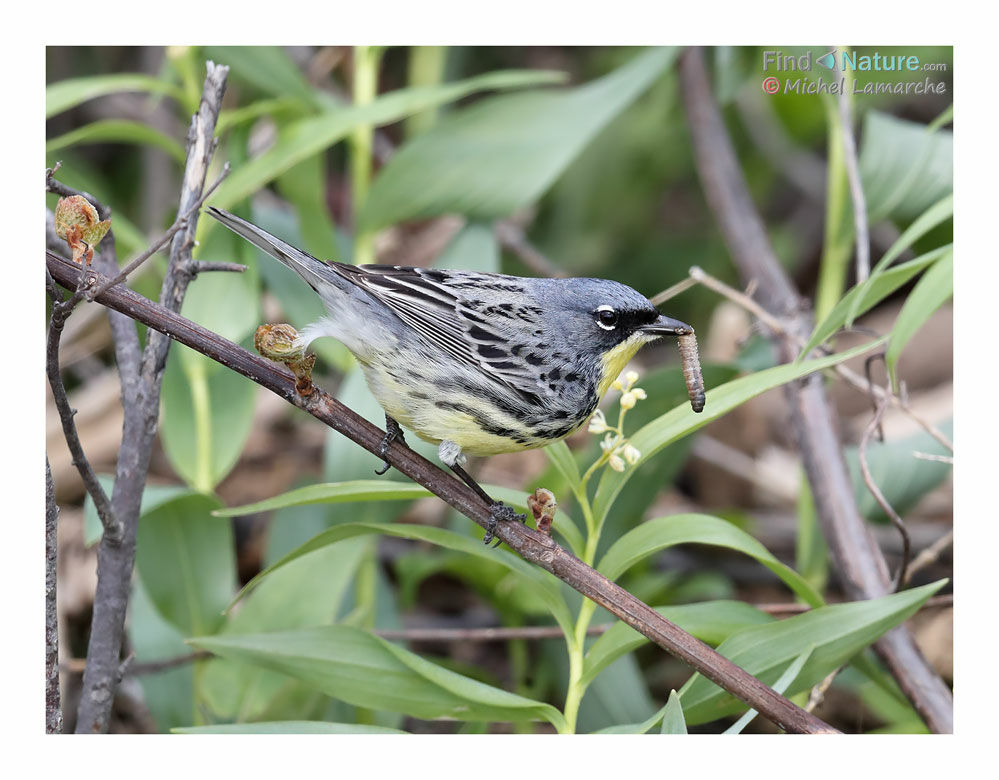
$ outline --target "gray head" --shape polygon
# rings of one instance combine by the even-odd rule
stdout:
[[[535,293],[539,303],[544,309],[550,327],[558,330],[565,337],[579,341],[580,348],[603,354],[626,342],[637,348],[642,344],[667,335],[682,335],[692,333],[692,328],[681,321],[662,315],[647,298],[629,286],[610,280],[587,278],[535,280]]]

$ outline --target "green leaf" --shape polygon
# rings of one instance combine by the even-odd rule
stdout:
[[[250,380],[179,344],[175,344],[171,349],[163,381],[161,439],[171,465],[188,484],[202,492],[211,492],[236,464],[252,429],[258,386]]]
[[[687,403],[682,404],[643,427],[630,437],[630,442],[641,454],[638,464],[646,461],[672,442],[691,433],[725,414],[748,400],[770,389],[847,360],[871,349],[884,341],[879,339],[850,350],[805,362],[785,364],[734,380],[707,392],[705,407],[703,413],[695,414]],[[601,477],[593,502],[593,512],[598,524],[603,521],[621,490],[636,470],[633,466],[621,473],[606,468]]]
[[[682,707],[676,691],[671,690],[667,703],[645,721],[638,723],[618,725],[598,730],[593,733],[604,734],[645,734],[659,722],[662,721],[661,734],[687,734],[686,726],[684,721]]]
[[[663,710],[663,718],[660,733],[662,734],[683,735],[687,734],[686,724],[681,703],[680,698],[676,690],[671,690],[668,700]]]
[[[888,266],[906,249],[931,230],[953,216],[953,195],[949,194],[936,203],[932,205],[909,226],[876,264],[867,280],[861,285],[856,297],[852,302],[846,321],[851,327],[857,316],[875,304],[870,300],[871,289]],[[935,251],[948,248],[943,246]]]
[[[537,91],[493,98],[447,115],[431,129],[403,145],[376,179],[359,221],[363,229],[372,230],[402,221],[460,212],[473,218],[490,219],[506,215],[533,202],[555,181],[593,137],[632,102],[673,62],[677,48],[654,48],[639,55],[623,67],[586,85],[558,92]]]
[[[711,644],[718,644],[736,631],[749,627],[773,622],[774,618],[744,602],[724,600],[719,600],[692,604],[654,608],[663,616],[697,638]],[[599,675],[601,671],[618,658],[648,642],[647,638],[626,624],[619,622],[614,625],[594,642],[586,653],[581,684],[585,686]]]
[[[892,507],[903,517],[928,493],[935,489],[953,470],[949,463],[924,460],[914,456],[917,451],[935,455],[948,456],[953,454],[926,431],[920,431],[904,439],[888,442],[872,441],[867,449],[867,461],[872,479]],[[874,498],[863,479],[859,465],[858,446],[847,447],[845,454],[858,506],[863,516],[872,522],[888,522],[888,517]],[[939,427],[945,435],[951,435],[953,424],[949,421]]]
[[[182,103],[183,99],[182,90],[173,84],[148,75],[135,73],[136,74],[110,74],[69,79],[50,84],[46,87],[45,102],[45,117],[49,118],[79,104],[100,96],[120,92],[149,92],[169,95]]]
[[[598,733],[617,724],[633,722],[645,718],[648,713],[655,710],[655,704],[648,691],[648,686],[641,668],[633,655],[627,655],[619,658],[587,686],[577,717],[577,733]]]
[[[290,721],[223,724],[177,728],[171,729],[172,733],[181,734],[404,734],[409,733],[401,730],[378,726],[320,721]]]
[[[894,383],[897,386],[897,365],[902,352],[908,342],[933,314],[938,309],[953,296],[953,251],[946,254],[923,275],[907,298],[897,318],[889,339],[885,360]]]
[[[309,84],[298,65],[292,61],[285,50],[278,46],[205,46],[202,51],[203,57],[230,66],[230,79],[249,83],[266,94],[277,97],[293,97],[314,108],[329,103],[321,98],[321,93]]]
[[[428,542],[435,545],[501,564],[525,579],[537,596],[542,600],[567,635],[573,631],[573,622],[562,594],[559,581],[551,574],[506,551],[488,548],[480,542],[443,529],[416,525],[369,523],[343,523],[328,529],[255,576],[243,589],[233,602],[238,601],[265,578],[285,565],[305,554],[343,540],[363,535],[380,534]]]
[[[772,686],[773,690],[779,694],[783,694],[801,671],[815,647],[810,645],[792,662],[781,676]],[[734,724],[722,733],[727,734],[740,734],[751,721],[755,718],[758,713],[755,709],[750,709]]]
[[[557,727],[565,725],[562,715],[552,706],[501,690],[442,668],[413,653],[359,629],[343,625],[336,625],[265,634],[192,638],[190,643],[224,657],[252,663],[290,675],[333,697],[357,706],[402,713],[425,719],[448,717],[463,720],[510,721],[545,719]]]
[[[320,154],[302,162],[282,174],[277,180],[278,189],[283,197],[294,207],[303,244],[299,247],[319,258],[337,259],[339,255],[339,248],[336,241],[336,230],[326,204],[326,169],[324,156]],[[315,292],[299,281],[300,285],[307,288],[311,296]],[[274,263],[269,257],[267,263]]]
[[[184,147],[170,136],[148,125],[130,120],[118,119],[108,119],[92,122],[46,142],[46,153],[49,154],[73,145],[93,143],[129,143],[157,147],[168,153],[182,165],[186,162],[186,153]]]
[[[799,575],[772,555],[760,542],[734,525],[719,518],[703,514],[683,514],[657,518],[641,524],[617,540],[599,562],[598,570],[613,581],[639,560],[674,545],[689,543],[706,544],[736,550],[754,558],[772,571],[800,597],[812,606],[824,604],[822,597]]]
[[[942,257],[952,250],[952,246],[948,245],[927,253],[873,277],[870,285],[867,289],[865,306],[857,311],[855,317],[864,313]],[[845,324],[854,305],[865,285],[857,285],[850,290],[836,305],[823,321],[815,329],[806,345],[799,354],[797,360],[801,360],[820,344],[830,337]]]
[[[566,480],[572,489],[579,488],[581,477],[577,463],[567,444],[562,440],[545,447],[543,452]]]
[[[516,88],[561,80],[561,74],[545,71],[498,71],[454,83],[396,90],[380,97],[368,104],[329,110],[318,116],[303,118],[283,127],[279,141],[262,154],[236,170],[219,186],[211,200],[212,205],[222,208],[229,208],[259,190],[275,178],[296,165],[344,139],[357,126],[389,124],[427,108],[454,101],[474,92],[483,90]],[[199,232],[210,230],[207,219],[199,224]]]
[[[434,263],[436,268],[495,273],[500,271],[500,248],[491,224],[479,222],[469,222],[454,236]]]
[[[160,615],[142,584],[141,577],[133,578],[126,625],[131,650],[135,653],[135,662],[142,663],[160,661],[190,654],[190,647],[184,643],[184,636],[175,626]],[[140,675],[134,678],[140,684],[146,705],[160,731],[166,731],[174,727],[190,725],[194,709],[194,664],[185,664],[154,674]]]
[[[139,524],[136,567],[151,600],[159,612],[186,636],[215,632],[222,622],[222,612],[230,599],[236,582],[234,543],[231,524],[228,520],[211,517],[211,511],[219,506],[216,499],[190,492],[163,504],[142,517]]]
[[[951,192],[953,187],[953,133],[872,110],[866,113],[859,159],[860,173],[871,223],[888,218],[909,220],[922,212],[933,203]]]
[[[367,547],[366,540],[356,539],[315,551],[292,562],[266,579],[246,599],[239,610],[229,616],[218,634],[223,635],[258,633],[331,624],[340,612]],[[216,719],[256,720],[274,708],[279,697],[286,697],[303,684],[277,672],[240,662],[217,658],[206,663],[199,677],[199,692]],[[292,711],[301,716],[301,709]]]
[[[189,493],[188,488],[178,485],[157,485],[145,484],[143,491],[140,507],[140,517],[160,505],[180,495]],[[84,544],[88,547],[101,539],[103,528],[92,500],[88,494],[84,500]],[[108,496],[112,496],[114,481],[114,475],[98,475],[98,480]]]
[[[215,516],[228,517],[252,514],[282,508],[314,504],[399,500],[412,500],[432,495],[427,489],[415,483],[372,479],[311,485],[293,490],[265,500],[245,505],[216,510]]]
[[[718,647],[719,652],[750,673],[769,685],[776,681],[787,664],[811,646],[815,648],[804,667],[786,691],[786,695],[792,696],[811,687],[889,630],[909,617],[934,593],[942,587],[945,580],[876,599],[826,606],[784,620],[736,632]],[[739,711],[745,706],[703,676],[696,675],[683,686],[680,693],[688,725],[707,722]]]

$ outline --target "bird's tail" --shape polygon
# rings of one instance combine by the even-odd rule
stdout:
[[[297,273],[317,292],[321,292],[324,284],[331,284],[342,289],[346,283],[330,266],[307,253],[298,249],[255,225],[229,212],[213,207],[208,207],[207,212],[231,230],[241,236]]]

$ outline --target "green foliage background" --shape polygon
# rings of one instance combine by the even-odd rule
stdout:
[[[176,214],[159,204],[145,169],[152,149],[164,156],[169,185],[183,174],[185,120],[198,105],[205,58],[231,66],[215,162],[230,161],[233,171],[210,201],[252,220],[319,257],[373,262],[377,233],[389,229],[403,244],[431,219],[457,214],[461,226],[433,262],[440,266],[533,275],[518,256],[501,248],[492,225],[511,217],[527,223],[530,240],[566,274],[618,278],[650,296],[683,278],[693,264],[733,284],[738,282],[697,181],[672,48],[408,48],[340,50],[334,69],[307,76],[317,53],[261,47],[171,47],[152,72],[136,73],[137,52],[117,49],[49,49],[47,165],[62,160],[61,179],[111,205],[120,261],[138,253]],[[397,522],[423,490],[392,478],[373,480],[377,459],[330,432],[319,473],[303,476],[296,489],[261,504],[224,510],[215,490],[237,465],[253,424],[259,387],[189,350],[173,345],[163,389],[161,440],[177,485],[146,490],[128,636],[139,663],[208,648],[216,657],[141,680],[150,710],[162,731],[343,732],[419,731],[443,717],[465,733],[494,728],[673,733],[743,712],[744,706],[695,674],[677,694],[650,685],[640,635],[620,624],[593,641],[585,627],[611,617],[506,551],[486,551],[461,517],[435,528]],[[789,696],[800,696],[836,668],[851,663],[838,684],[856,693],[896,731],[925,729],[894,683],[863,648],[918,609],[939,582],[871,602],[825,606],[826,552],[814,542],[793,568],[779,561],[740,523],[700,513],[645,519],[656,496],[682,473],[694,430],[757,395],[816,368],[806,361],[779,367],[752,346],[733,364],[705,366],[709,400],[703,417],[686,408],[682,375],[669,352],[640,381],[650,397],[633,409],[625,432],[643,456],[630,470],[581,476],[600,455],[594,439],[575,452],[562,444],[548,448],[550,468],[517,490],[490,486],[491,493],[517,506],[539,484],[561,497],[555,530],[574,552]],[[848,292],[854,229],[834,103],[816,96],[763,95],[759,48],[710,49],[715,87],[752,191],[783,263],[818,307],[814,347],[900,289],[909,297],[887,342],[889,369],[897,382],[908,340],[952,292],[952,147],[948,98],[856,97],[861,165],[871,223],[890,222],[900,235],[866,284]],[[558,624],[565,642],[507,643],[504,680],[491,668],[416,652],[372,634],[372,629],[400,627],[422,582],[443,573],[477,596],[507,626]],[[246,274],[203,274],[190,288],[182,313],[235,341],[249,345],[266,295],[299,328],[321,314],[319,300],[292,275],[207,218],[199,223],[198,258],[244,262]],[[654,554],[679,543],[735,550],[766,567],[813,611],[781,622],[732,597],[735,587],[722,574],[674,575],[657,567]],[[884,491],[903,510],[946,477],[949,467],[912,460],[911,449],[932,450],[922,441],[876,451]],[[224,612],[239,590],[232,519],[260,512],[271,513],[263,569],[239,604]],[[317,348],[337,397],[378,424],[382,415],[342,346],[319,342]],[[666,306],[705,337],[717,296],[697,286]],[[85,109],[95,97],[138,92],[147,116],[93,118]],[[139,292],[155,298],[164,268],[162,257],[131,282]],[[795,209],[803,197],[825,225],[819,234],[802,228]],[[405,539],[406,551],[383,563],[378,539]],[[952,62],[950,48],[915,47],[923,62]],[[389,159],[375,166],[376,128],[396,147]],[[871,520],[881,519],[858,479],[858,493]],[[807,501],[802,503],[801,538],[811,527]],[[92,509],[88,514],[88,542],[100,533]],[[173,115],[172,132],[151,116]],[[311,424],[289,409],[293,426]]]

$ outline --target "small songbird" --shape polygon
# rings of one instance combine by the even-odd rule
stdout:
[[[379,451],[384,460],[391,441],[402,438],[401,425],[439,447],[439,458],[493,508],[485,542],[491,541],[498,521],[524,518],[488,496],[463,468],[467,455],[491,455],[541,447],[569,436],[588,419],[607,390],[639,348],[666,335],[691,337],[693,330],[684,323],[661,314],[647,298],[628,286],[613,281],[587,278],[523,278],[499,274],[378,265],[357,266],[319,260],[233,214],[211,206],[207,213],[300,275],[320,296],[329,315],[303,329],[299,338],[304,346],[321,335],[341,341],[359,361],[368,385],[385,412],[387,433]],[[704,388],[690,396],[695,411],[702,410]]]

